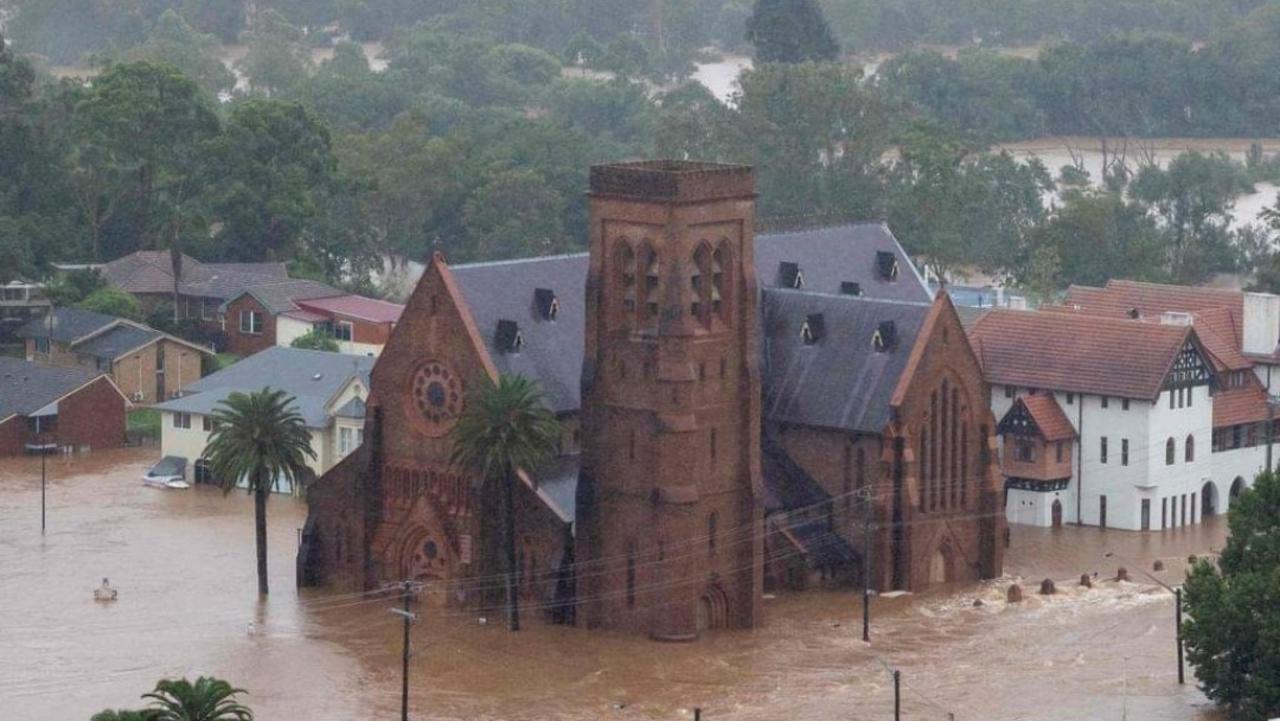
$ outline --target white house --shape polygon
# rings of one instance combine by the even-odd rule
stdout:
[[[267,387],[284,391],[295,399],[295,407],[311,432],[311,445],[315,455],[308,464],[318,477],[362,444],[365,407],[374,358],[280,347],[271,347],[236,363],[187,387],[180,398],[155,406],[162,414],[161,433],[162,455],[186,459],[189,479],[198,482],[213,482],[202,459],[213,425],[212,412],[233,392],[252,392]]]
[[[1058,309],[1040,312],[995,310],[975,321],[969,330],[992,390],[991,407],[999,425],[1006,490],[1006,514],[1009,522],[1047,526],[1075,523],[1133,530],[1159,530],[1197,523],[1204,515],[1222,512],[1265,464],[1265,428],[1269,412],[1265,390],[1252,373],[1231,371],[1238,363],[1220,337],[1206,327],[1203,337],[1188,317],[1170,315],[1148,320]]]

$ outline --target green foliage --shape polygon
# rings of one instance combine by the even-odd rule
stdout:
[[[204,452],[213,476],[221,481],[224,493],[229,493],[242,481],[255,500],[255,530],[259,595],[268,595],[266,505],[268,494],[279,480],[285,480],[297,487],[312,474],[307,461],[316,457],[311,441],[311,433],[297,409],[296,400],[282,391],[265,388],[252,393],[232,392],[212,414],[214,425]]]
[[[215,36],[198,32],[177,12],[170,8],[160,16],[144,43],[130,49],[122,55],[125,61],[147,61],[168,63],[176,67],[199,85],[206,93],[215,94],[231,90],[235,84],[235,76],[218,57],[219,41]]]
[[[313,329],[294,339],[290,344],[292,348],[332,352],[339,352],[340,348],[338,342],[330,335],[321,330]]]
[[[1227,709],[1231,717],[1245,721],[1260,721],[1280,715],[1280,621],[1275,612],[1280,606],[1280,476],[1265,471],[1257,476],[1253,487],[1232,501],[1229,516],[1230,535],[1216,567],[1202,559],[1192,569],[1185,583],[1183,601],[1188,616],[1182,630],[1189,661],[1206,695]]]
[[[152,711],[105,710],[92,716],[90,721],[155,721],[155,715]]]
[[[69,306],[79,304],[96,292],[107,288],[107,284],[97,269],[85,268],[68,271],[55,276],[46,289],[46,294],[54,306]]]
[[[194,684],[184,679],[159,681],[153,692],[142,695],[151,702],[152,712],[149,721],[253,721],[254,716],[250,709],[236,701],[236,696],[246,693],[243,689],[235,688],[225,681],[210,677],[199,677]]]
[[[1139,205],[1128,203],[1118,194],[1094,190],[1069,192],[1065,195],[1064,202],[1050,218],[1031,235],[1030,242],[1033,257],[1044,248],[1052,249],[1060,263],[1060,276],[1063,284],[1103,285],[1112,278],[1158,281],[1167,281],[1167,261],[1163,239],[1156,224]]]
[[[833,61],[840,55],[840,48],[817,0],[756,0],[752,15],[746,22],[746,39],[754,46],[756,60],[763,63],[797,63],[809,61]]]
[[[256,14],[253,25],[246,33],[247,53],[237,66],[248,78],[252,90],[260,94],[275,95],[289,92],[303,83],[312,70],[311,56],[302,31],[289,23],[288,19],[274,10],[268,9]]]
[[[97,289],[74,306],[80,309],[141,322],[144,314],[136,298],[130,294],[113,287]]]
[[[159,411],[148,408],[141,408],[128,412],[126,430],[132,436],[154,439],[159,439],[161,431],[161,415]]]

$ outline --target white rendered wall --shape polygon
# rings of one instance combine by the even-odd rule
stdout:
[[[1243,306],[1244,310],[1243,325],[1243,349],[1245,353],[1270,354],[1275,351],[1280,338],[1280,296],[1260,293],[1244,293]]]
[[[293,341],[313,330],[313,324],[282,315],[276,315],[276,345],[284,347],[291,347]]]

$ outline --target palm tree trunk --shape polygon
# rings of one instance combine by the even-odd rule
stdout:
[[[255,508],[255,523],[258,585],[260,596],[268,596],[267,559],[267,536],[266,515],[267,489],[264,479],[259,478],[254,492]]]
[[[503,511],[504,541],[506,560],[506,571],[505,578],[507,605],[508,626],[511,631],[519,631],[518,589],[516,583],[516,551],[515,526],[514,488],[517,481],[514,473],[508,473],[504,485],[504,507]]]

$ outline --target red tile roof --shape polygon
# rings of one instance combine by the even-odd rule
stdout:
[[[1264,421],[1268,419],[1267,398],[1265,390],[1251,375],[1251,382],[1244,387],[1225,390],[1216,392],[1213,399],[1213,424],[1215,428],[1228,427],[1234,425]]]
[[[1234,308],[1222,307],[1193,313],[1193,322],[1200,339],[1213,358],[1216,370],[1245,370],[1251,368],[1254,363],[1241,353],[1242,343],[1240,316]]]
[[[343,295],[309,300],[296,300],[296,304],[305,309],[336,314],[376,323],[393,323],[398,321],[404,310],[404,306],[386,301],[368,298],[356,295]]]
[[[1197,338],[1191,327],[1058,312],[1021,311],[1001,309],[994,310],[974,324],[970,335],[988,381],[992,383],[1149,400],[1157,396],[1179,351],[1188,339]]]
[[[1244,294],[1240,291],[1216,288],[1170,285],[1127,280],[1110,280],[1104,288],[1071,286],[1062,305],[1069,307],[1077,305],[1089,311],[1114,315],[1124,315],[1134,308],[1145,318],[1157,317],[1168,311],[1193,313],[1199,311],[1228,307],[1236,311],[1238,318],[1243,312]]]
[[[1019,400],[1026,408],[1045,440],[1049,442],[1072,439],[1077,435],[1070,421],[1060,406],[1051,394],[1042,393],[1033,395],[1022,396]]]

